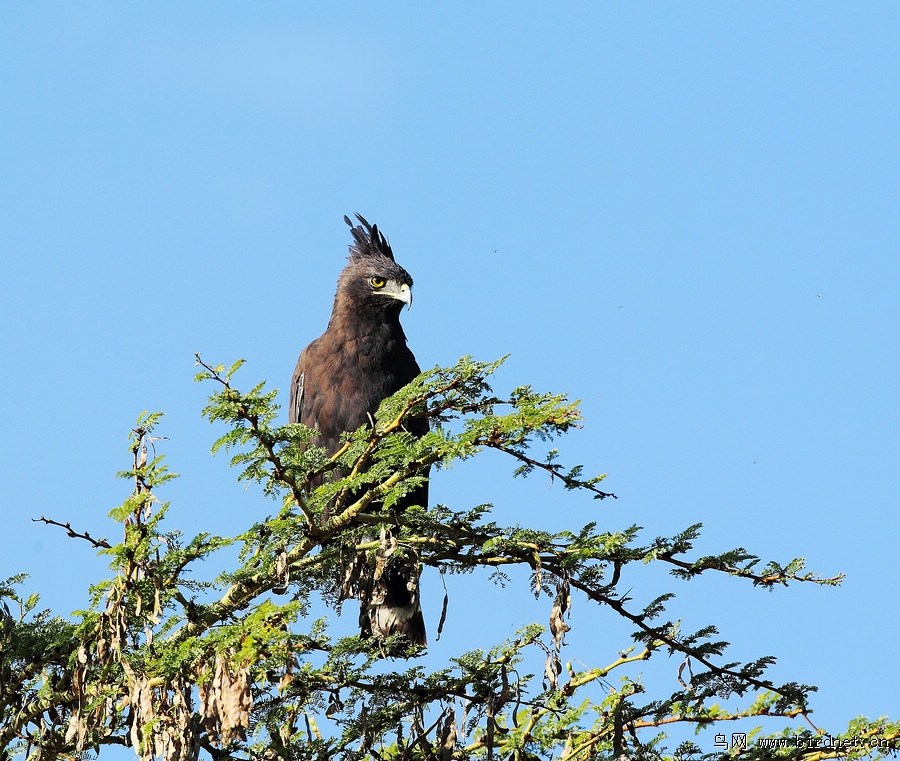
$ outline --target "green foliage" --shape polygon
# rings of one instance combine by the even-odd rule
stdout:
[[[765,563],[742,547],[696,558],[697,524],[675,535],[642,542],[640,526],[603,531],[594,522],[577,531],[548,531],[496,522],[491,507],[418,506],[397,514],[397,500],[421,483],[430,467],[446,467],[490,449],[511,457],[514,477],[543,472],[570,491],[597,499],[615,498],[600,488],[604,475],[585,477],[580,466],[563,466],[557,450],[533,451],[581,424],[577,403],[523,386],[498,398],[487,381],[500,362],[483,363],[464,358],[451,368],[434,368],[382,404],[374,424],[347,434],[343,448],[331,457],[309,443],[314,432],[300,425],[277,425],[277,394],[260,383],[244,393],[232,384],[241,364],[208,366],[199,359],[198,380],[213,385],[205,417],[224,428],[212,451],[228,453],[239,477],[276,501],[275,514],[264,518],[265,507],[246,510],[259,518],[236,538],[203,533],[187,541],[163,527],[170,506],[156,494],[172,477],[156,447],[161,413],[142,414],[128,441],[133,466],[119,475],[133,483],[132,493],[109,515],[124,527],[122,542],[113,545],[44,517],[110,558],[112,576],[92,587],[88,608],[69,621],[38,610],[37,597],[20,598],[21,575],[0,584],[0,746],[7,757],[73,758],[108,745],[130,745],[141,758],[190,759],[474,759],[721,758],[725,751],[704,755],[688,742],[671,749],[663,729],[678,724],[710,732],[739,718],[808,722],[775,735],[758,731],[737,755],[749,758],[880,758],[897,746],[900,725],[887,719],[855,721],[833,740],[861,743],[825,746],[826,734],[808,723],[810,685],[774,683],[766,677],[771,655],[742,664],[725,660],[726,643],[712,624],[686,634],[667,612],[672,593],[639,605],[620,585],[623,568],[662,567],[682,581],[717,572],[768,588],[802,582],[831,586],[841,580],[805,572],[803,559]],[[548,621],[525,626],[509,641],[460,655],[434,671],[425,667],[420,650],[395,637],[380,641],[337,635],[328,620],[309,618],[316,605],[341,606],[352,558],[383,551],[385,529],[397,541],[398,550],[443,573],[485,573],[508,581],[505,569],[528,568],[528,588],[508,586],[506,595],[532,594],[547,601]],[[633,639],[603,667],[588,669],[563,658],[572,596],[588,602],[595,617],[612,616],[630,622]],[[678,657],[680,689],[668,696],[649,696],[639,674],[666,655]],[[237,544],[239,558],[212,579],[203,575],[219,549]],[[431,433],[417,440],[403,429],[409,416],[423,414],[432,420]]]

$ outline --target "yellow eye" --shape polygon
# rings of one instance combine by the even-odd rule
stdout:
[[[370,283],[374,288],[378,289],[383,288],[386,284],[386,279],[379,277],[375,276],[370,279]]]

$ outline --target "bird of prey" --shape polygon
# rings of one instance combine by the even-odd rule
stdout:
[[[290,385],[289,420],[306,425],[319,433],[310,443],[325,448],[330,456],[342,446],[341,435],[372,422],[381,402],[414,379],[421,371],[408,345],[399,319],[402,307],[412,305],[412,277],[395,262],[393,252],[383,233],[357,213],[357,225],[344,216],[353,236],[348,263],[339,276],[331,317],[325,332],[301,352]],[[356,593],[360,600],[360,624],[362,636],[382,639],[392,634],[402,634],[411,645],[426,645],[426,634],[419,598],[419,567],[416,555],[409,551],[382,558],[377,564],[367,563],[359,571]],[[400,513],[411,505],[427,506],[428,481],[401,499],[395,509]],[[429,431],[426,417],[411,417],[406,424],[407,431],[418,438]]]

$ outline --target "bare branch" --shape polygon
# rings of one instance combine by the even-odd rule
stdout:
[[[82,539],[88,542],[97,549],[111,549],[111,546],[105,538],[95,539],[86,531],[81,533],[75,531],[71,526],[69,522],[61,522],[42,516],[36,519],[32,519],[32,522],[42,522],[48,525],[56,526],[64,529],[69,537]]]

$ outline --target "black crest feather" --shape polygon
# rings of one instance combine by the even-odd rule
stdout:
[[[344,220],[351,230],[355,242],[349,246],[350,254],[350,260],[359,257],[383,256],[394,262],[393,253],[389,243],[385,236],[378,230],[377,225],[371,225],[357,212],[355,216],[360,223],[359,225],[354,225],[350,218],[345,215]]]

